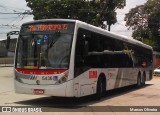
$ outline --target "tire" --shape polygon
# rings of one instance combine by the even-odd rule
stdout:
[[[141,76],[142,75],[138,74],[136,87],[139,88],[142,86],[141,77]]]
[[[98,80],[97,84],[96,95],[95,96],[96,100],[100,100],[101,99],[103,94],[104,94],[104,84],[102,80],[102,78],[101,76]]]

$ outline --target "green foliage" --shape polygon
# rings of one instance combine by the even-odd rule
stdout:
[[[142,41],[144,43],[148,45],[153,46],[155,45],[155,42],[153,40],[144,38]]]
[[[106,26],[103,21],[107,21],[107,25],[111,25],[117,22],[115,9],[116,10],[118,8],[122,8],[125,6],[126,0],[26,0],[27,4],[27,6],[31,8],[35,20],[40,19],[62,18],[69,19],[76,19],[92,24],[96,26],[99,26],[103,28],[106,28]]]
[[[160,46],[160,0],[149,0],[143,5],[141,5],[134,8],[130,10],[128,14],[127,13],[125,17],[126,25],[130,28],[128,29],[132,28],[134,30],[132,36],[136,39],[140,40],[145,39],[145,42],[151,45],[153,45]],[[148,38],[148,42],[147,40]]]

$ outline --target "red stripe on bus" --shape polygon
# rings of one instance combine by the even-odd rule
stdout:
[[[68,71],[63,69],[64,70],[36,70],[22,69],[16,68],[17,71],[24,74],[33,74],[40,75],[53,74],[60,74],[66,71]]]

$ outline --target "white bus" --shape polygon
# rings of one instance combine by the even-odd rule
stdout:
[[[15,75],[15,92],[18,93],[28,94],[57,96],[66,97],[80,97],[95,94],[99,99],[105,91],[130,85],[137,84],[138,87],[145,85],[145,81],[152,79],[152,70],[153,64],[152,53],[152,49],[151,47],[133,39],[129,39],[123,36],[118,35],[88,24],[77,20],[59,19],[52,19],[48,20],[41,20],[25,23],[22,25],[17,44],[15,60],[15,69],[14,67]]]

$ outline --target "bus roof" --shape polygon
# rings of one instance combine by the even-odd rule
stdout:
[[[54,21],[59,22],[63,22],[61,21],[65,22],[69,22],[81,24],[85,26],[91,27],[90,31],[91,30],[98,33],[98,32],[104,35],[111,37],[115,39],[117,39],[133,44],[137,45],[141,47],[147,48],[148,49],[153,50],[151,46],[145,44],[139,41],[128,37],[123,35],[119,35],[115,33],[105,30],[99,27],[94,26],[84,22],[78,20],[68,19],[42,19],[44,20],[39,20],[28,22],[21,25],[24,26],[22,25],[34,24],[39,23],[52,22],[56,22]]]
[[[115,33],[111,32],[107,30],[105,30],[99,27],[94,26],[84,22],[77,20],[76,21],[77,23],[82,24],[83,24],[92,28],[93,29],[89,29],[97,33],[100,33],[107,36],[111,37],[115,39],[118,39],[124,41],[128,43],[134,44],[138,46],[143,47],[148,49],[153,50],[151,46],[148,45],[143,43],[140,41],[136,40],[132,38],[126,37],[128,36],[120,35],[119,35]]]

